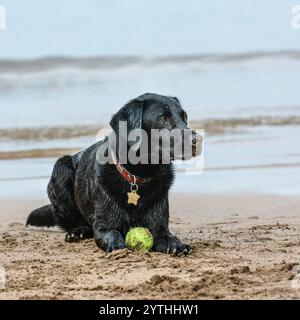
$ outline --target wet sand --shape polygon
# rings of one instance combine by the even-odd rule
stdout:
[[[300,289],[293,288],[294,266],[300,264],[300,198],[295,196],[237,195],[178,195],[171,197],[171,230],[184,241],[193,245],[194,251],[189,257],[175,257],[158,253],[141,254],[123,250],[107,255],[97,248],[92,240],[87,240],[81,243],[71,244],[64,243],[64,233],[55,231],[26,229],[23,224],[29,211],[39,205],[44,204],[48,200],[7,198],[0,200],[0,263],[6,270],[6,287],[0,290],[0,299],[145,299],[275,299],[300,298]]]

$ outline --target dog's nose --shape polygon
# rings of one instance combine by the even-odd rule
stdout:
[[[193,131],[192,134],[192,144],[195,145],[201,144],[203,140],[203,137],[199,134],[197,132]]]

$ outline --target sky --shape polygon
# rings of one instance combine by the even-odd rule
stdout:
[[[284,0],[213,0],[207,1],[191,0],[187,1],[177,0],[132,0],[128,1],[120,0],[25,0],[0,0],[0,6],[5,6],[7,29],[0,31],[0,58],[29,58],[58,55],[75,56],[116,55],[140,55],[144,56],[197,54],[287,50],[300,49],[300,30],[292,30],[291,25],[292,14],[291,9],[298,1]]]

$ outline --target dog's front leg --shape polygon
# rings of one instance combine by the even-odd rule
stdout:
[[[152,234],[153,235],[154,243],[153,250],[155,251],[173,254],[176,255],[185,254],[185,255],[191,252],[191,247],[183,243],[175,236],[169,231],[169,212],[168,203],[166,199],[165,201],[158,205],[152,210],[149,211],[147,217],[147,226]]]
[[[115,250],[122,249],[126,247],[124,239],[124,233],[125,233],[127,224],[126,221],[127,216],[125,212],[115,203],[105,201],[105,198],[99,197],[98,201],[94,204],[95,212],[90,223],[92,226],[94,233],[94,238],[96,243],[99,248],[107,252],[111,252]]]

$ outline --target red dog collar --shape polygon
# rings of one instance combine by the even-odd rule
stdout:
[[[127,171],[120,163],[116,158],[115,154],[111,150],[111,155],[114,162],[114,164],[116,167],[116,168],[123,178],[126,180],[131,184],[136,185],[136,183],[142,184],[148,181],[150,179],[145,179],[134,175]]]

